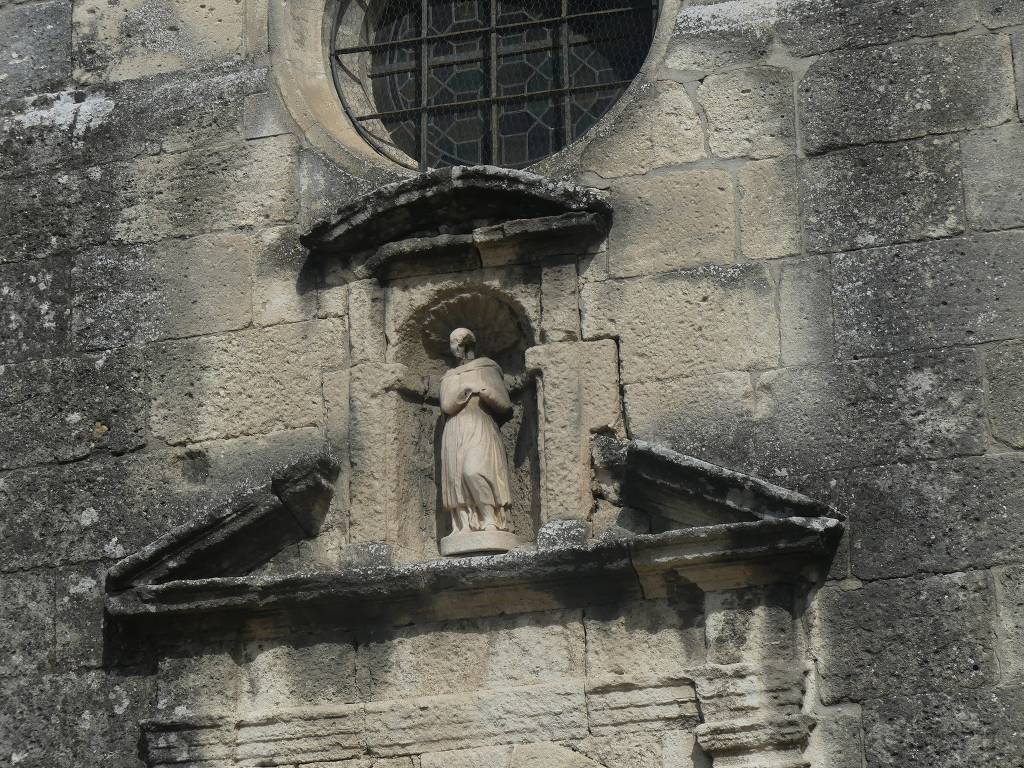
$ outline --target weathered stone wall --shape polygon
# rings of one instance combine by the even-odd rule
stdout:
[[[830,500],[851,519],[848,538],[806,615],[803,630],[811,659],[804,708],[819,719],[807,754],[816,768],[1023,765],[1024,525],[1020,507],[1024,440],[1024,131],[1017,101],[1024,93],[1024,5],[990,0],[730,0],[666,8],[646,79],[593,136],[538,169],[609,189],[617,216],[605,250],[580,262],[577,285],[583,339],[617,338],[627,433]],[[256,468],[327,440],[347,445],[350,366],[374,340],[364,317],[350,316],[346,286],[306,278],[298,234],[338,205],[398,176],[382,164],[328,161],[295,129],[272,84],[265,0],[0,1],[0,617],[0,765],[135,767],[139,720],[162,706],[161,671],[123,659],[103,664],[102,574],[112,562],[185,520]],[[582,615],[549,621],[574,678],[586,664],[623,663]],[[418,695],[423,680],[444,679],[443,668],[408,673],[385,664],[377,678],[373,644],[331,664],[353,665],[353,685],[383,685],[392,697]],[[344,560],[351,537],[343,492],[320,538],[294,555],[327,563]],[[602,766],[635,765],[618,738],[572,733],[579,751]],[[650,737],[651,766],[692,765],[679,746]],[[559,664],[554,648],[534,637],[516,658],[525,664],[534,651]],[[515,645],[519,627],[472,629]],[[421,634],[382,640],[400,656]],[[544,753],[522,758],[524,765],[552,765]],[[486,674],[521,674],[499,661]],[[379,765],[410,767],[405,756]],[[220,667],[212,658],[203,689]]]

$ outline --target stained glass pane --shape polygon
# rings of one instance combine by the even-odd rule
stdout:
[[[395,144],[422,168],[456,164],[492,163],[521,168],[552,154],[591,128],[608,110],[642,66],[653,35],[655,9],[650,0],[425,0],[379,0],[384,7],[370,6],[366,50],[371,55],[368,76],[375,112],[351,115],[356,122],[378,120]],[[349,56],[359,47],[338,51]]]
[[[490,107],[479,107],[448,110],[436,113],[427,121],[426,162],[427,167],[439,167],[463,164],[479,164],[489,162],[490,154],[489,129]]]
[[[507,102],[500,108],[498,127],[499,155],[497,163],[506,167],[523,167],[548,156],[562,146],[561,138],[563,134],[561,99],[549,98]]]

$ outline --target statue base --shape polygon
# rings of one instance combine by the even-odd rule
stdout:
[[[473,531],[451,534],[442,538],[439,543],[440,552],[442,556],[448,557],[465,555],[503,553],[515,548],[519,543],[517,537],[509,531],[493,530]]]

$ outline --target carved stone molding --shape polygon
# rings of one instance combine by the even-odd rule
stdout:
[[[317,621],[315,610],[328,607],[345,624],[370,620],[392,624],[487,615],[504,612],[510,604],[524,611],[588,604],[600,590],[622,599],[665,596],[678,583],[691,583],[706,591],[725,590],[756,584],[803,580],[814,571],[808,567],[828,560],[842,531],[842,523],[830,518],[792,518],[717,525],[532,552],[520,551],[503,555],[456,560],[439,560],[404,566],[383,565],[291,576],[249,575],[144,583],[108,593],[106,604],[111,619],[164,625],[164,617],[281,612],[306,621]]]
[[[416,275],[539,262],[556,256],[579,255],[602,240],[610,224],[611,210],[605,192],[565,182],[556,182],[527,172],[486,166],[443,168],[382,187],[339,210],[333,217],[313,228],[302,240],[314,263],[333,262],[354,280]]]

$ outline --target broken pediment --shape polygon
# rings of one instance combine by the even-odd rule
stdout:
[[[595,448],[597,475],[612,476],[620,503],[662,521],[662,531],[586,541],[552,538],[539,548],[526,545],[506,555],[442,560],[399,566],[380,556],[371,565],[288,575],[267,574],[256,570],[288,544],[315,536],[332,494],[339,466],[332,454],[304,458],[274,473],[265,486],[240,493],[193,523],[174,530],[111,568],[107,580],[107,611],[114,620],[129,620],[163,615],[196,616],[226,611],[246,613],[344,607],[351,620],[410,621],[428,614],[434,619],[504,610],[509,601],[523,609],[586,604],[598,584],[610,594],[656,596],[681,579],[705,589],[724,589],[798,578],[809,564],[828,561],[842,531],[842,521],[830,508],[790,490],[640,441],[621,441],[599,436]]]
[[[549,257],[577,254],[602,240],[611,221],[611,208],[603,192],[565,182],[557,182],[528,172],[486,166],[441,168],[379,189],[340,209],[332,218],[316,226],[302,238],[313,264],[335,264],[352,279],[381,278],[456,271],[513,264],[535,263]]]
[[[781,487],[755,477],[709,463],[642,440],[625,441],[606,436],[597,436],[594,445],[595,470],[609,479],[610,493],[624,507],[662,518],[674,527],[691,527],[787,518],[840,519],[839,515],[829,507],[804,495]]]
[[[107,591],[181,580],[191,581],[246,574],[265,564],[287,546],[316,536],[329,506],[340,467],[337,459],[329,452],[299,459],[271,473],[265,483],[247,485],[194,521],[176,528],[111,568],[107,575]]]

